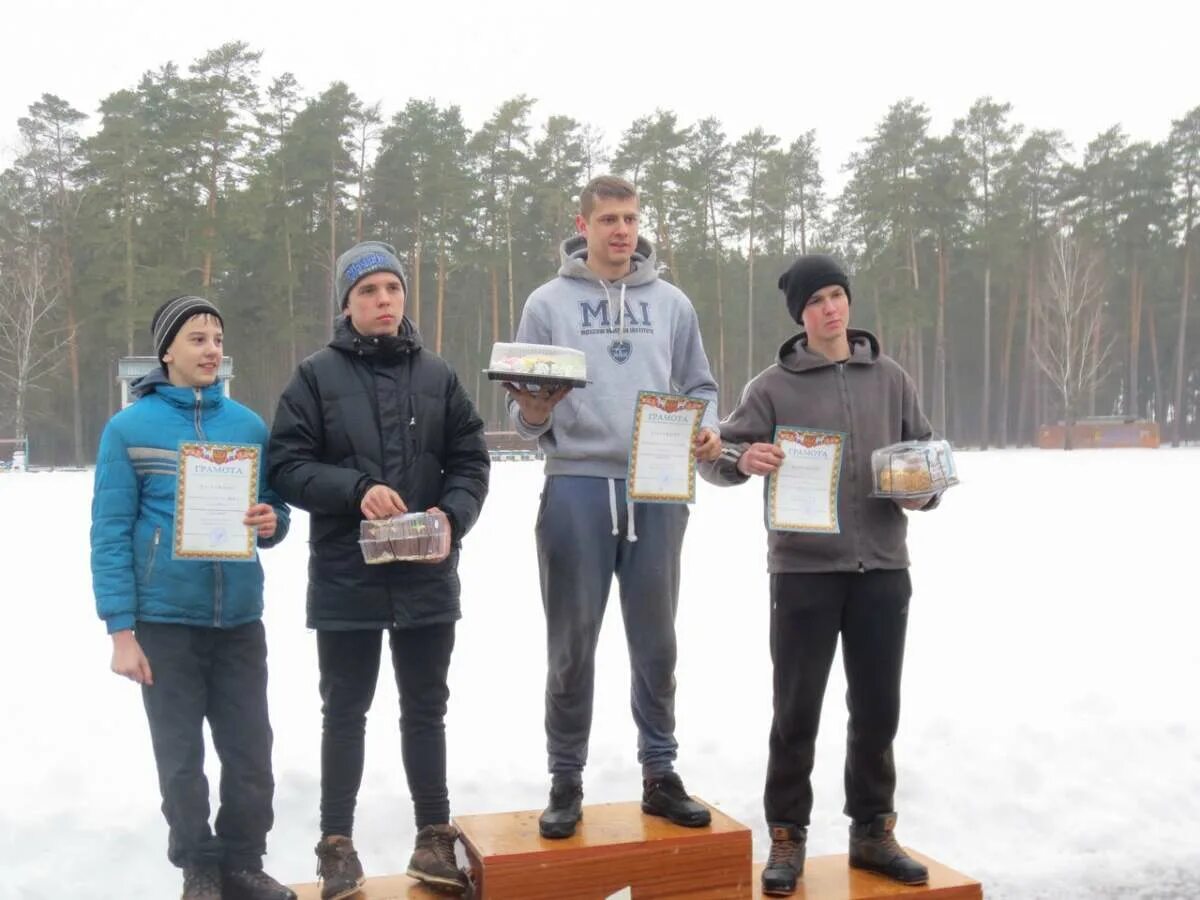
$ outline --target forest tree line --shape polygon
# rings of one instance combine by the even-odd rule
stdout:
[[[1200,360],[1193,303],[1200,174],[1200,107],[1180,113],[1158,143],[1131,140],[1117,124],[1076,148],[1059,131],[1024,128],[1004,101],[981,97],[943,135],[931,132],[929,109],[912,98],[895,102],[843,164],[844,188],[825,189],[817,132],[727,134],[717,117],[686,124],[666,108],[636,119],[613,139],[573,115],[554,114],[535,124],[535,99],[522,95],[503,102],[475,131],[467,127],[457,106],[416,98],[388,117],[341,82],[309,96],[290,73],[264,79],[257,50],[233,41],[182,68],[170,62],[104,99],[92,114],[44,93],[17,123],[18,155],[0,177],[0,438],[28,435],[35,463],[83,465],[92,460],[100,429],[119,404],[115,360],[150,353],[148,319],[163,299],[184,292],[208,296],[224,311],[235,395],[267,418],[297,362],[329,339],[333,317],[333,260],[358,239],[379,238],[396,246],[408,269],[408,312],[428,345],[454,365],[492,430],[507,428],[500,388],[481,377],[493,341],[511,340],[527,294],[557,271],[559,243],[573,232],[578,192],[592,176],[612,171],[633,180],[641,193],[642,234],[654,243],[667,277],[692,297],[726,414],[751,376],[772,362],[779,344],[795,330],[775,282],[797,253],[823,251],[844,259],[852,273],[852,325],[870,329],[913,376],[935,428],[958,445],[1029,445],[1041,424],[1095,414],[1156,420],[1166,440],[1195,441],[1200,430]]]

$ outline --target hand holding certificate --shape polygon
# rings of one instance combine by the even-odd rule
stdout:
[[[257,508],[260,447],[253,445],[182,442],[179,449],[173,558],[248,562],[255,558],[256,529],[246,521],[266,523],[275,517]]]
[[[642,391],[637,397],[628,478],[628,498],[643,502],[693,502],[695,498],[696,442],[707,400]]]
[[[773,530],[825,533],[840,533],[837,511],[837,496],[845,434],[840,433],[778,426],[775,433],[775,444],[784,454],[783,462],[770,477],[768,489],[768,527]]]

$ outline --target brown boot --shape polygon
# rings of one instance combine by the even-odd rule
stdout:
[[[877,872],[902,883],[911,885],[924,884],[929,880],[927,867],[909,855],[898,843],[894,835],[894,830],[897,818],[894,812],[880,814],[868,823],[852,823],[850,827],[849,856],[849,866]]]
[[[449,893],[462,894],[468,890],[469,883],[465,874],[458,869],[455,854],[455,843],[458,837],[458,830],[448,823],[423,826],[417,833],[414,852],[409,863],[407,875],[420,881],[432,888]]]
[[[770,896],[783,896],[792,894],[796,889],[798,880],[803,874],[806,852],[807,828],[792,825],[772,824],[770,828],[772,844],[768,859],[761,876],[762,894]]]
[[[332,835],[322,838],[314,850],[318,858],[317,874],[321,884],[321,900],[340,900],[358,892],[366,880],[351,838],[338,835]]]

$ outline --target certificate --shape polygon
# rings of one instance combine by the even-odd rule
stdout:
[[[768,487],[768,529],[775,530],[836,534],[840,532],[837,510],[837,498],[844,444],[847,436],[843,433],[780,426],[776,428],[774,442],[784,453],[784,459],[778,470],[770,476]]]
[[[627,494],[629,499],[641,502],[694,502],[696,468],[695,443],[708,400],[643,391],[637,397],[630,457]]]
[[[258,501],[259,466],[261,450],[257,445],[182,442],[179,446],[177,480],[174,546],[172,556],[177,559],[248,561],[255,559],[256,531],[243,523],[247,510]]]

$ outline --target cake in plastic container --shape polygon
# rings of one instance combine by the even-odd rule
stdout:
[[[450,548],[450,529],[448,520],[443,513],[414,512],[379,520],[365,520],[361,522],[359,543],[364,560],[367,564],[377,564],[401,561],[424,561],[435,560],[446,556]]]
[[[874,482],[873,496],[885,498],[903,498],[926,497],[944,490],[959,483],[950,443],[944,440],[901,442],[874,450],[871,459]]]
[[[586,354],[580,350],[552,345],[496,342],[493,346],[488,368],[484,370],[489,379],[525,384],[542,385],[569,385],[581,387],[587,384]]]

